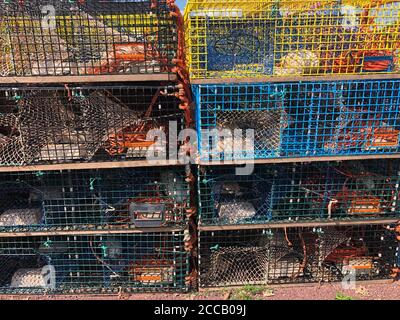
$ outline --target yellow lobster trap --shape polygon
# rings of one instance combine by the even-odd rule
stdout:
[[[394,0],[253,0],[242,1],[228,0],[189,0],[185,12],[186,41],[188,65],[193,79],[232,77],[298,76],[305,75],[379,73],[395,73],[400,71],[400,0]]]

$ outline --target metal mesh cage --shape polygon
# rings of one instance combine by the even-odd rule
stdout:
[[[34,172],[22,173],[5,173],[1,175],[0,190],[0,231],[28,231],[69,230],[145,228],[150,228],[182,226],[186,224],[188,212],[190,208],[190,187],[186,180],[186,173],[184,167],[170,168],[156,168],[87,170]]]
[[[178,44],[176,35],[178,27],[176,18],[170,14],[170,10],[165,1],[97,1],[66,1],[46,0],[22,1],[12,0],[3,2],[0,7],[0,76],[49,76],[72,75],[129,74],[168,73],[173,65],[172,60],[177,57]]]
[[[257,165],[252,175],[236,175],[236,168],[230,166],[218,167],[201,167],[198,179],[200,225],[234,225],[245,224],[278,223],[289,221],[355,220],[398,217],[399,203],[400,162],[396,160],[370,160],[368,161],[332,162],[314,163]]]
[[[395,255],[398,245],[395,235],[382,225],[370,225],[372,226],[311,228],[264,229],[229,231],[200,231],[200,287],[236,286],[234,285],[261,284],[305,283],[312,282],[335,282],[344,280],[346,276],[355,280],[389,279],[396,260]]]
[[[394,80],[371,81],[303,82],[299,83],[198,85],[194,88],[196,97],[200,155],[202,160],[219,159],[259,159],[283,157],[327,156],[342,155],[387,154],[399,152],[399,132],[400,81]],[[243,129],[242,137],[234,137],[234,129]],[[254,148],[249,134],[248,129],[254,130]]]
[[[14,238],[0,238],[0,292],[7,294],[35,294],[47,292],[56,294],[81,293],[111,293],[141,291],[186,291],[188,287],[186,280],[189,270],[188,254],[184,248],[183,232],[164,233],[97,235],[61,236]]]
[[[49,87],[0,89],[0,166],[10,166],[57,163],[145,159],[148,153],[157,157],[167,153],[166,146],[168,139],[156,136],[150,139],[145,136],[152,130],[160,130],[168,137],[169,122],[174,122],[178,128],[184,127],[182,110],[179,110],[179,101],[175,94],[178,89],[173,86],[117,86],[77,87]]]
[[[325,0],[321,1],[309,0],[249,0],[245,1],[229,0],[189,0],[185,12],[185,20],[187,51],[187,58],[192,78],[196,79],[230,77],[234,78],[251,77],[308,75],[377,73],[381,72],[396,73],[400,71],[399,48],[400,24],[400,2],[396,0]]]

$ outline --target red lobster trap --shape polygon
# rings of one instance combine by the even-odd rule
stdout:
[[[145,159],[148,154],[156,157],[166,154],[170,123],[180,129],[185,125],[184,114],[179,108],[179,86],[123,86],[78,87],[45,87],[8,89],[0,88],[0,165],[8,166],[55,163]]]
[[[174,61],[179,55],[178,50],[180,50],[177,35],[181,30],[180,22],[174,14],[174,5],[165,0],[128,1],[110,1],[87,0],[71,1],[41,0],[20,1],[13,0],[0,3],[0,53],[0,76],[52,76],[75,75],[128,74],[152,74],[169,73],[176,65]]]
[[[396,253],[398,245],[394,232],[390,231],[387,225],[307,228],[288,228],[264,229],[229,231],[200,231],[200,287],[212,287],[257,284],[309,283],[316,282],[340,282],[347,276],[353,276],[355,280],[365,280],[390,279],[397,262]]]

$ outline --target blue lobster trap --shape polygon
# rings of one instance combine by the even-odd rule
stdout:
[[[273,223],[323,221],[346,221],[382,219],[388,218],[395,219],[399,217],[399,202],[400,164],[399,160],[385,161],[362,161],[263,165],[256,166],[253,174],[240,176],[236,175],[235,168],[230,166],[218,167],[201,167],[198,180],[200,224],[204,226],[211,225],[236,225]]]
[[[74,230],[103,229],[152,228],[184,226],[187,222],[190,206],[190,185],[186,181],[186,173],[183,167],[165,169],[159,168],[94,170],[50,172],[5,173],[1,175],[0,190],[0,231],[22,231],[76,229]]]
[[[80,293],[111,293],[141,291],[185,291],[189,288],[186,280],[189,270],[189,253],[185,251],[183,232],[165,233],[126,234],[104,235],[98,234],[94,235],[5,238],[0,238],[0,292],[6,294],[33,294],[46,293],[57,294]]]
[[[201,160],[230,160],[349,155],[393,154],[399,152],[400,116],[400,81],[396,80],[372,81],[303,82],[293,83],[196,85],[194,90],[197,104],[197,116],[200,156]],[[236,133],[237,129],[243,130]]]

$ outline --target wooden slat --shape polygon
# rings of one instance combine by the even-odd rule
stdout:
[[[143,160],[138,161],[124,161],[104,162],[82,163],[51,164],[47,165],[40,165],[0,167],[0,173],[9,172],[21,172],[44,171],[80,170],[95,169],[131,168],[152,167],[182,166],[185,165],[176,160],[151,161]],[[269,159],[234,161],[201,161],[197,160],[194,164],[202,166],[227,166],[231,165],[239,166],[254,163],[255,165],[270,164],[297,163],[317,162],[342,161],[367,160],[400,159],[400,154],[393,154],[391,155],[373,155],[351,156],[318,157],[281,158]]]
[[[176,81],[178,77],[174,74],[133,74],[131,75],[102,75],[80,76],[42,76],[20,77],[0,77],[0,84],[40,84],[63,83],[61,84],[70,83],[96,83],[119,82],[141,82]]]
[[[347,161],[362,160],[371,160],[394,159],[400,159],[400,154],[377,154],[375,155],[368,155],[346,156],[337,156],[315,157],[306,157],[284,158],[263,159],[251,160],[223,161],[199,161],[198,164],[202,166],[211,166],[234,165],[241,165],[254,163],[255,165],[264,164],[294,163],[319,162]]]
[[[159,233],[181,232],[185,228],[160,227],[162,228],[153,228],[131,229],[126,229],[104,230],[94,230],[78,231],[76,230],[56,231],[20,232],[0,232],[0,238],[26,237],[54,236],[69,236],[92,235],[104,235],[127,234],[136,234]]]
[[[243,230],[266,229],[291,228],[300,227],[321,227],[344,226],[350,226],[373,225],[388,224],[397,223],[400,219],[390,218],[392,219],[376,219],[358,220],[316,221],[308,221],[292,222],[278,223],[256,224],[245,224],[225,226],[204,226],[200,225],[198,228],[199,231],[228,231]]]
[[[385,74],[371,74],[343,75],[335,74],[316,76],[297,76],[275,77],[271,77],[237,78],[228,78],[206,79],[197,79],[190,81],[194,85],[221,84],[260,83],[280,83],[291,82],[328,81],[335,81],[358,80],[381,80],[400,79],[400,74]]]
[[[4,167],[0,167],[0,172],[21,172],[44,171],[50,171],[73,170],[103,169],[124,168],[131,168],[154,167],[179,166],[183,166],[177,161],[150,161],[144,160],[142,161],[130,161],[108,162],[79,163],[56,164],[52,165],[44,165],[22,166]]]

